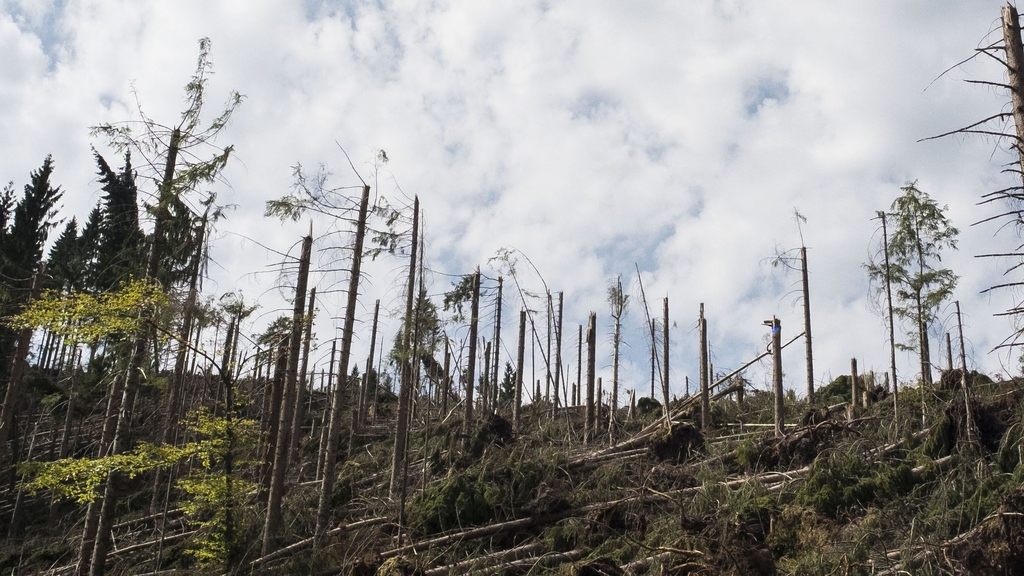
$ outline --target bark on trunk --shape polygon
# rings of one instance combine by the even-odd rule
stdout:
[[[268,499],[268,506],[265,521],[262,554],[266,555],[278,547],[283,528],[281,509],[290,453],[293,424],[301,410],[295,407],[302,404],[296,400],[301,383],[298,378],[302,334],[305,323],[304,316],[312,243],[312,235],[308,235],[303,240],[299,269],[294,298],[292,323],[288,341],[289,345],[281,405],[279,412],[276,416],[278,423],[278,436],[273,455],[273,464]]]
[[[370,187],[365,185],[362,190],[349,283],[339,363],[339,380],[333,399],[323,472],[324,471],[318,505],[318,512],[315,534],[321,538],[326,531],[330,522],[331,498],[333,493],[334,473],[338,452],[338,444],[341,427],[341,412],[343,401],[342,392],[344,388],[341,378],[347,378],[348,368],[354,329],[354,319],[358,297],[358,290],[368,210]],[[418,213],[418,197],[414,203]]]

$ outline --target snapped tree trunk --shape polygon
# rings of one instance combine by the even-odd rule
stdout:
[[[513,410],[513,422],[515,431],[520,431],[521,421],[522,391],[524,371],[525,351],[525,341],[527,318],[527,311],[524,309],[520,311],[520,319],[517,354],[517,363]]]
[[[302,334],[305,323],[304,314],[312,245],[312,235],[308,235],[303,240],[299,269],[294,298],[292,324],[288,340],[289,344],[282,399],[279,412],[276,416],[278,423],[278,435],[273,456],[273,463],[264,529],[262,554],[266,555],[278,547],[283,528],[281,509],[291,446],[293,423],[297,417],[297,403],[298,388],[302,385],[298,378]]]
[[[473,394],[476,377],[475,373],[476,351],[478,332],[480,286],[480,272],[478,267],[474,274],[470,324],[468,360],[467,361],[464,432],[465,445],[467,449],[471,441],[473,426]]]
[[[399,492],[402,472],[406,455],[407,437],[410,425],[412,376],[410,360],[402,358],[400,367],[399,401],[389,491],[390,497],[395,498]],[[406,353],[411,350],[413,311],[415,294],[417,254],[419,237],[418,226],[419,209],[418,196],[414,200],[414,212],[412,230],[412,239],[407,290],[406,310],[404,320],[403,348]]]
[[[335,468],[338,455],[338,445],[341,428],[341,412],[344,399],[342,395],[345,388],[341,379],[347,378],[354,327],[354,319],[358,297],[358,289],[367,218],[370,188],[364,184],[360,201],[347,296],[339,364],[339,380],[331,400],[331,415],[325,453],[321,489],[319,497],[317,519],[315,533],[318,543],[329,528]],[[418,211],[418,197],[415,203]]]
[[[591,443],[595,436],[595,392],[596,334],[596,313],[591,312],[589,317],[586,341],[587,345],[587,365],[586,404],[584,438],[584,443]]]

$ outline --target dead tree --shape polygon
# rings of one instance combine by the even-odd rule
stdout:
[[[319,497],[317,519],[315,533],[319,541],[327,530],[330,522],[331,500],[333,494],[334,472],[338,454],[338,445],[341,428],[341,414],[345,387],[343,383],[348,376],[348,369],[354,330],[354,319],[358,297],[358,291],[368,209],[370,187],[364,183],[359,207],[348,288],[339,362],[339,377],[337,386],[331,399],[331,415],[324,456],[323,475]]]
[[[704,304],[700,303],[698,323],[699,337],[700,341],[699,360],[699,378],[701,401],[701,422],[702,428],[706,430],[710,427],[710,404],[709,387],[708,354],[707,325],[704,313]]]
[[[517,356],[517,364],[515,386],[515,395],[513,409],[513,423],[516,430],[519,431],[521,420],[522,392],[524,370],[525,350],[525,339],[527,319],[527,311],[524,309],[520,311],[520,319],[518,343]]]
[[[309,358],[312,335],[312,330],[316,297],[316,287],[309,290],[309,299],[307,311],[303,320],[304,326],[304,332],[302,342],[302,355],[301,366],[295,389],[296,393],[290,437],[289,454],[288,459],[290,463],[298,462],[298,452],[302,431],[302,427],[307,413],[306,409],[307,403],[305,397]],[[310,392],[313,386],[309,386]]]
[[[619,357],[621,341],[621,320],[625,313],[629,297],[622,292],[621,276],[616,279],[616,284],[608,288],[608,300],[611,310],[611,314],[613,321],[613,340],[612,383],[609,422],[609,443],[615,444],[617,432],[616,414],[618,406],[619,380]]]
[[[390,497],[395,498],[400,491],[401,475],[406,455],[407,438],[410,422],[412,387],[412,378],[411,365],[407,359],[403,359],[400,366],[399,399],[393,457],[389,489]],[[416,269],[419,234],[419,211],[418,196],[414,201],[414,209],[408,283],[407,288],[406,310],[404,318],[403,349],[407,351],[411,349],[411,338],[416,280]]]
[[[281,513],[285,479],[288,467],[294,421],[298,418],[300,409],[296,409],[298,392],[297,388],[302,385],[298,378],[302,334],[305,323],[304,314],[313,236],[309,234],[303,240],[294,298],[292,324],[288,340],[289,344],[286,369],[279,415],[270,414],[272,418],[276,417],[278,421],[278,435],[273,456],[273,465],[269,488],[268,505],[265,520],[262,549],[263,556],[278,548],[283,528],[283,521]]]
[[[584,438],[584,443],[591,443],[596,435],[595,424],[595,394],[596,338],[596,313],[591,312],[589,317],[586,340],[587,346],[587,363],[586,404]]]
[[[480,271],[477,267],[473,277],[473,294],[471,308],[469,339],[466,379],[464,434],[467,449],[472,438],[473,423],[473,394],[476,376],[476,359],[479,317]]]

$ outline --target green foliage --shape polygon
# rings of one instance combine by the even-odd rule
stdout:
[[[892,466],[884,464],[863,462],[856,454],[833,452],[820,455],[812,465],[803,484],[796,495],[795,502],[799,505],[814,509],[831,518],[836,518],[842,513],[855,508],[865,508],[871,504],[903,494],[915,483],[909,465],[902,463]]]
[[[81,293],[63,294],[48,290],[40,299],[34,301],[21,313],[10,320],[9,325],[15,329],[30,328],[41,328],[74,341],[92,344],[104,339],[121,339],[135,334],[162,307],[167,306],[169,301],[165,293],[155,284],[140,280],[133,280],[123,285],[119,291],[95,294]]]
[[[894,200],[889,213],[885,215],[891,223],[888,241],[889,267],[883,259],[865,264],[870,280],[877,288],[878,294],[884,294],[887,279],[893,287],[893,314],[912,324],[916,341],[903,346],[927,355],[927,328],[932,322],[939,307],[954,291],[958,278],[951,270],[939,268],[943,248],[956,249],[958,231],[945,216],[946,207],[939,207],[935,201],[916,187],[916,182],[910,182],[901,188],[903,194]]]
[[[434,486],[429,487],[414,498],[409,507],[409,523],[423,536],[484,523],[493,518],[493,508],[484,496],[485,487],[477,480],[466,474],[457,474]]]
[[[474,295],[475,281],[475,274],[468,274],[461,277],[458,283],[452,283],[452,289],[444,293],[443,304],[443,310],[446,312],[453,311],[453,322],[460,323],[466,320],[463,309],[464,304],[471,301]]]

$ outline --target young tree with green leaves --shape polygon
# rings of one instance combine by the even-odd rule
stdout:
[[[932,381],[928,330],[940,305],[951,296],[958,279],[951,269],[940,268],[943,249],[956,249],[958,231],[944,214],[949,207],[941,207],[926,193],[918,189],[916,181],[902,187],[903,194],[894,200],[886,217],[892,228],[888,239],[889,266],[876,260],[865,264],[870,280],[884,294],[885,282],[891,282],[894,292],[893,312],[916,330],[915,342],[903,346],[915,351],[919,354],[922,385],[930,385]]]

